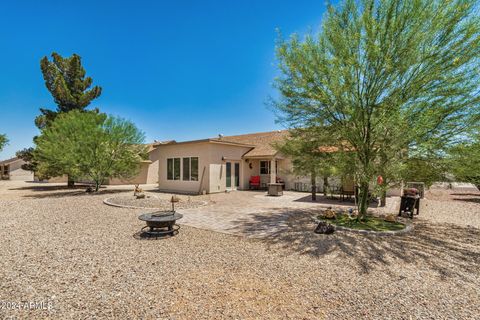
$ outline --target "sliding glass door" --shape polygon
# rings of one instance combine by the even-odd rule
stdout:
[[[226,188],[229,189],[237,189],[240,185],[240,163],[238,162],[226,162]]]
[[[232,167],[231,162],[226,162],[226,187],[227,189],[231,189],[232,185],[231,184],[231,177]]]

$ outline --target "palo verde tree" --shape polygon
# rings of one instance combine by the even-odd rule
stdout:
[[[4,134],[0,134],[0,152],[2,151],[4,147],[8,144],[8,140],[6,135]]]
[[[52,96],[57,106],[55,110],[40,108],[41,114],[35,118],[35,125],[41,130],[47,128],[55,119],[59,114],[75,110],[82,111],[86,111],[91,101],[99,97],[102,91],[101,87],[97,86],[91,87],[93,81],[91,77],[86,77],[86,72],[82,65],[80,56],[74,53],[71,57],[65,58],[54,52],[52,55],[52,62],[46,57],[41,58],[40,65],[45,84]],[[34,158],[33,149],[28,148],[19,152],[19,155],[26,163],[23,168],[37,172],[38,160]],[[51,167],[50,170],[43,164],[42,169],[44,177],[57,176],[65,173],[57,171],[58,168]],[[69,175],[68,184],[71,188],[74,184],[74,180]],[[36,143],[36,136],[33,143]],[[57,143],[61,143],[60,139]]]
[[[316,201],[317,177],[323,177],[323,190],[326,196],[328,185],[328,178],[336,172],[335,163],[335,153],[329,151],[332,141],[331,137],[323,133],[327,132],[321,128],[306,128],[290,130],[290,137],[283,142],[276,145],[277,150],[283,154],[291,157],[293,166],[293,172],[299,175],[310,176],[312,201]]]
[[[355,160],[353,164],[360,189],[359,210],[361,219],[366,215],[369,185],[382,170],[389,167],[391,163],[407,157],[409,152],[423,148],[434,150],[448,144],[455,137],[478,118],[480,97],[479,65],[480,49],[480,21],[475,0],[365,0],[360,3],[353,0],[346,0],[337,7],[329,6],[319,34],[309,34],[302,40],[296,34],[287,40],[278,40],[277,55],[282,75],[275,81],[282,97],[274,104],[290,127],[303,127],[326,126],[332,135],[346,142],[354,150]]]
[[[457,181],[467,182],[475,184],[480,191],[480,131],[477,130],[472,136],[470,140],[455,145],[448,149],[448,153],[445,162],[450,171],[455,177]]]
[[[142,159],[141,155],[145,152],[144,141],[144,134],[136,128],[134,124],[126,120],[94,112],[81,112],[77,109],[67,113],[63,113],[57,116],[54,122],[49,125],[37,139],[37,147],[34,152],[35,158],[39,160],[38,169],[41,175],[43,170],[51,170],[51,168],[64,172],[75,178],[82,178],[94,181],[96,191],[107,178],[128,178],[133,176],[137,173]]]

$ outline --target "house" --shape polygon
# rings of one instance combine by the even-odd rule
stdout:
[[[138,184],[158,184],[159,161],[159,157],[158,153],[156,149],[159,145],[171,142],[162,142],[156,141],[146,145],[147,151],[148,159],[144,160],[141,162],[139,171],[136,176],[128,179],[111,178],[104,184],[111,185]]]
[[[34,177],[33,172],[22,169],[22,165],[26,163],[21,159],[16,157],[14,158],[8,159],[0,162],[0,179],[3,180],[31,181],[33,181]]]
[[[117,185],[140,184],[157,184],[159,175],[159,155],[156,147],[166,143],[170,143],[171,141],[162,142],[156,141],[152,143],[146,144],[148,159],[141,161],[139,170],[137,174],[129,179],[111,178],[104,182],[105,185]],[[68,179],[66,175],[62,175],[64,176],[52,177],[44,182],[57,183],[67,183]],[[84,183],[92,183],[92,181],[85,179],[79,179],[75,182]]]
[[[295,189],[296,184],[309,180],[305,177],[297,177],[293,173],[291,160],[278,152],[274,147],[275,143],[285,140],[289,134],[287,130],[274,131],[230,136],[219,136],[215,138],[180,142],[173,141],[157,146],[155,153],[159,160],[159,189],[163,191],[193,193],[213,193],[236,189],[241,190],[249,189],[249,181],[252,176],[260,176],[261,187],[266,188],[268,183],[275,182],[280,178],[285,184],[285,189]]]

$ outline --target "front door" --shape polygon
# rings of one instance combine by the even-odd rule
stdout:
[[[232,189],[236,189],[239,187],[240,177],[239,170],[240,172],[240,166],[239,162],[226,162],[226,188],[232,190]]]

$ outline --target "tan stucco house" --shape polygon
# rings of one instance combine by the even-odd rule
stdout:
[[[232,190],[246,190],[250,187],[249,183],[251,176],[260,176],[260,189],[266,189],[268,183],[283,182],[285,190],[311,191],[310,177],[299,176],[294,173],[293,166],[291,159],[277,151],[274,145],[287,139],[289,135],[288,130],[279,130],[275,131],[229,136],[221,136],[199,140],[179,142],[173,141],[157,144],[150,156],[158,161],[158,184],[160,191],[186,193],[214,193]],[[342,177],[329,177],[329,185],[342,186]],[[387,195],[400,195],[400,189],[388,188]],[[323,191],[323,179],[317,179],[316,185],[318,191]],[[339,148],[333,147],[325,147],[321,152],[337,152]],[[347,184],[351,184],[353,189],[353,181],[343,181]]]
[[[33,181],[34,177],[33,172],[22,169],[22,165],[26,163],[21,159],[16,157],[14,158],[8,159],[0,162],[0,179],[5,180],[29,181]]]
[[[260,176],[262,187],[266,188],[267,184],[280,178],[285,184],[285,189],[294,189],[294,183],[304,178],[293,176],[291,161],[276,150],[273,145],[287,138],[289,132],[285,130],[230,136],[221,136],[199,140],[179,142],[173,141],[157,146],[155,153],[159,159],[159,175],[158,182],[160,190],[165,191],[193,193],[210,193],[223,192],[229,190],[244,190],[249,188],[249,181],[252,176]]]

